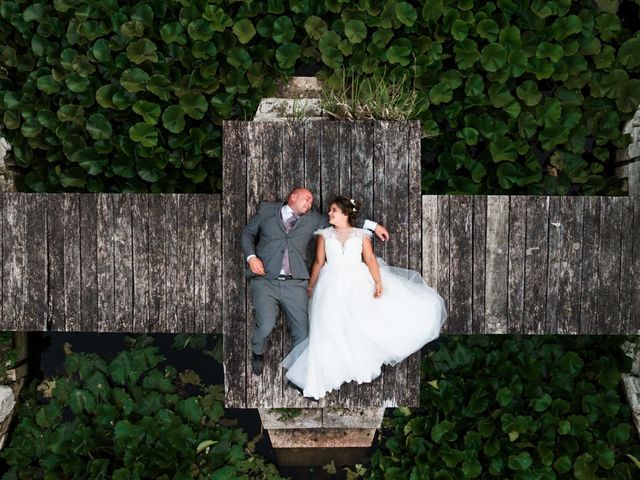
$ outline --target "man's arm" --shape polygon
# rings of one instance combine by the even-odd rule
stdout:
[[[262,260],[257,257],[255,253],[255,248],[257,237],[259,234],[259,227],[261,219],[259,210],[252,218],[243,231],[241,238],[241,243],[244,255],[250,269],[253,274],[261,276],[265,275],[264,266]]]
[[[371,220],[367,219],[357,218],[354,222],[354,226],[358,228],[362,228],[373,231],[379,239],[383,241],[387,241],[389,237],[389,234],[386,228]]]

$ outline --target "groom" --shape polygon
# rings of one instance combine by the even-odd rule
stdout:
[[[309,276],[306,254],[308,245],[316,229],[327,226],[327,217],[311,210],[314,195],[306,188],[298,187],[291,190],[286,203],[264,202],[243,231],[241,239],[242,248],[251,274],[250,289],[256,313],[256,322],[252,338],[252,369],[254,374],[261,375],[263,370],[263,355],[265,342],[275,325],[279,307],[284,311],[294,347],[308,336],[307,305],[308,301],[307,286]],[[357,226],[373,230],[381,240],[386,241],[389,236],[385,228],[369,220],[359,220]]]

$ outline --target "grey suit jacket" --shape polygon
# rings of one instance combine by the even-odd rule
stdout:
[[[288,246],[291,271],[294,278],[301,279],[309,279],[307,256],[307,248],[315,230],[328,226],[327,216],[311,211],[299,218],[287,235],[281,216],[282,203],[272,202],[262,202],[258,211],[244,229],[241,238],[242,247],[245,259],[250,255],[255,255],[262,260],[266,274],[263,278],[272,279],[277,278],[281,270],[283,257],[285,249]],[[364,224],[364,220],[358,219],[356,226],[360,227]],[[247,275],[253,275],[249,269]]]

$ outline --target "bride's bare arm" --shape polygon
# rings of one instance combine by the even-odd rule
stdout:
[[[374,297],[379,297],[382,293],[382,287],[378,264],[374,253],[371,240],[367,237],[363,237],[363,247],[362,256],[365,263],[369,269],[373,279],[375,283]]]
[[[317,281],[320,270],[326,261],[324,236],[319,235],[317,241],[316,250],[316,254],[314,262],[312,266],[307,290],[310,298],[314,287]]]

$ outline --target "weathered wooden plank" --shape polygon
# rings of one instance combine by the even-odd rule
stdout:
[[[115,278],[114,220],[114,214],[113,203],[115,196],[108,194],[98,194],[97,209],[97,268],[98,290],[98,331],[114,331],[113,323],[115,318]]]
[[[246,293],[244,271],[244,264],[240,242],[240,233],[246,224],[247,220],[246,216],[237,214],[239,205],[247,204],[247,208],[255,208],[255,203],[249,203],[247,177],[247,164],[254,164],[249,157],[255,150],[256,143],[250,143],[254,147],[247,150],[247,133],[251,141],[259,129],[254,125],[246,127],[244,123],[236,122],[223,122],[223,189],[225,194],[222,198],[222,268],[223,290],[222,300],[223,314],[223,342],[225,397],[225,405],[229,408],[246,408],[247,372],[250,340],[247,334]]]
[[[57,331],[65,331],[64,259],[64,239],[66,194],[49,194],[47,204],[47,251],[48,273],[48,293],[47,306],[48,330]]]
[[[386,184],[386,196],[392,200],[385,205],[388,228],[394,235],[393,240],[389,241],[387,252],[388,258],[387,262],[391,265],[404,268],[409,268],[409,240],[410,236],[409,211],[409,189],[408,180],[409,174],[408,125],[404,122],[390,122],[388,132],[390,136],[387,142],[387,149],[385,158]],[[409,361],[404,361],[394,367],[386,366],[384,370],[384,398],[393,398],[397,405],[410,405],[414,399],[409,398],[409,394],[415,392],[408,383],[409,373]]]
[[[447,195],[439,196],[436,220],[438,228],[437,251],[437,273],[436,290],[443,299],[450,315],[455,306],[451,304],[450,289],[451,274],[450,261],[450,204],[451,196]],[[456,333],[448,318],[442,330],[448,333]]]
[[[303,152],[304,160],[304,170],[303,185],[311,191],[314,195],[314,208],[318,208],[318,205],[321,205],[321,146],[322,128],[318,122],[305,122],[304,127],[304,148]]]
[[[557,327],[555,332],[559,334],[578,334],[580,329],[580,283],[582,259],[582,233],[584,197],[560,197],[560,209],[557,221],[560,225],[556,225],[556,220],[550,219],[550,226],[551,230],[560,228],[561,234],[561,242],[558,248],[557,265],[557,271],[553,272],[551,261],[549,275],[557,275],[557,293],[553,296],[558,301],[549,303],[552,297],[548,297],[547,310],[548,318],[557,318]],[[555,303],[556,308],[552,309]]]
[[[81,266],[80,245],[81,233],[79,199],[79,194],[65,194],[64,199],[63,206],[64,254],[63,266],[64,270],[64,331],[82,331],[81,308],[81,290],[82,286],[81,275]]]
[[[14,194],[5,194],[4,205],[4,216],[1,220],[3,224],[3,256],[2,260],[3,276],[3,318],[5,330],[21,330],[25,299],[25,293],[23,289],[23,269],[25,253],[25,225],[24,220],[25,194]]]
[[[472,307],[473,292],[472,287],[473,277],[470,273],[470,264],[473,265],[473,240],[472,236],[473,214],[473,199],[468,196],[451,196],[450,201],[450,256],[449,260],[450,266],[450,303],[455,306],[449,317],[450,328],[457,333],[472,333]]]
[[[207,200],[205,195],[195,195],[193,207],[193,235],[194,239],[193,250],[194,267],[193,272],[193,303],[194,309],[193,332],[208,332],[206,325],[206,299],[208,286],[207,285],[206,266],[207,262],[206,249],[206,240],[208,235],[212,234],[208,228],[209,226],[206,220]]]
[[[21,331],[42,331],[47,329],[47,269],[46,246],[46,200],[44,194],[30,194],[25,199],[25,238],[27,242],[25,248],[24,281],[24,287],[26,299],[24,307],[24,316]]]
[[[532,334],[550,333],[546,328],[546,305],[548,269],[548,231],[549,209],[549,197],[527,197],[526,234],[525,267],[524,316],[523,333]]]
[[[388,133],[389,126],[388,122],[373,122],[372,140],[373,148],[372,152],[373,176],[373,190],[374,194],[373,203],[373,219],[384,226],[389,227],[386,208],[387,196],[388,191],[386,187],[387,172],[386,171],[386,161]],[[395,398],[388,396],[388,392],[385,392],[385,383],[388,377],[387,370],[389,367],[384,366],[381,374],[377,379],[372,391],[381,396],[372,397],[372,401],[381,404],[394,405]],[[388,261],[387,248],[389,242],[381,242],[374,239],[374,247],[376,255]]]
[[[546,325],[545,331],[549,333],[557,332],[558,326],[558,303],[560,263],[560,254],[562,246],[562,224],[560,220],[560,196],[549,197],[548,233],[547,238],[548,264],[546,281],[547,285],[546,303],[545,308]]]
[[[223,283],[221,274],[222,270],[222,238],[221,217],[222,195],[212,195],[205,198],[207,231],[206,238],[206,288],[205,322],[206,328],[204,332],[222,334],[222,295]],[[244,299],[238,299],[238,301],[244,301]]]
[[[178,322],[175,328],[182,331],[193,332],[195,325],[194,284],[194,261],[195,237],[196,233],[194,227],[194,208],[195,195],[191,194],[182,194],[180,200],[178,220],[178,228],[180,233],[178,244],[178,257],[180,260],[177,266],[177,279],[176,292],[179,306],[177,314]]]
[[[150,277],[149,238],[149,224],[156,220],[149,217],[149,195],[139,194],[130,196],[131,203],[132,227],[132,255],[133,265],[132,269],[133,281],[133,294],[132,331],[137,332],[150,331]]]
[[[473,308],[472,333],[485,333],[485,295],[486,273],[485,269],[486,255],[486,237],[487,215],[487,201],[485,196],[473,196],[473,260],[472,264],[473,288]]]
[[[438,289],[438,249],[439,227],[437,219],[438,205],[441,197],[434,195],[424,195],[422,198],[422,275],[426,283],[437,291]]]
[[[352,135],[353,122],[338,122],[338,168],[337,172],[338,180],[338,194],[352,199],[351,182],[351,165]]]
[[[630,260],[632,264],[630,273],[631,277],[631,283],[630,296],[632,303],[629,315],[629,333],[637,335],[640,334],[640,281],[637,280],[640,278],[640,195],[633,198],[633,220],[628,227],[633,231],[633,246],[632,248],[633,254]]]
[[[133,330],[133,267],[132,236],[131,193],[113,196],[114,236],[113,242],[114,250],[114,299],[115,313],[113,327],[115,331],[125,332]]]
[[[321,154],[320,170],[321,192],[320,196],[321,200],[317,205],[321,212],[327,212],[331,201],[335,197],[340,194],[339,165],[339,126],[338,122],[328,122],[322,124],[321,144],[320,148]]]
[[[526,221],[526,197],[522,196],[512,196],[510,199],[509,218],[508,263],[508,290],[507,297],[508,301],[507,326],[508,333],[517,333],[522,330],[524,321],[524,284]]]
[[[166,289],[165,293],[166,309],[166,318],[165,331],[170,332],[175,332],[179,330],[180,320],[180,307],[179,303],[180,297],[178,276],[180,257],[180,238],[181,234],[179,221],[181,204],[182,200],[180,195],[171,195],[166,198],[165,229],[165,254],[166,262],[165,279]]]
[[[600,254],[598,258],[598,269],[600,282],[599,297],[598,334],[609,334],[620,333],[618,322],[620,301],[619,295],[620,291],[620,274],[622,223],[622,203],[623,197],[609,197],[603,204],[600,219]]]
[[[496,334],[507,333],[508,305],[508,258],[509,196],[487,196],[486,255],[485,324],[485,333],[492,333]]]
[[[286,178],[283,178],[281,190],[280,200],[284,201],[293,188],[305,185],[304,175],[305,171],[303,167],[304,163],[304,146],[305,130],[304,123],[299,121],[286,122],[283,126],[282,171]]]
[[[86,332],[93,332],[98,331],[98,303],[97,254],[97,224],[98,220],[97,203],[98,196],[92,194],[82,194],[79,199],[80,217],[80,249],[81,255],[80,260],[81,264],[80,268],[81,280],[81,314],[82,330]]]
[[[634,288],[634,284],[638,283],[638,278],[633,276],[633,248],[634,226],[634,197],[623,197],[620,202],[620,212],[622,220],[621,239],[619,292],[620,296],[619,303],[619,314],[616,322],[617,326],[617,332],[623,334],[631,331],[630,323],[630,317],[633,300]],[[637,237],[640,232],[636,232]]]
[[[414,121],[407,124],[407,147],[408,175],[407,179],[408,193],[408,268],[421,272],[422,267],[421,256],[421,233],[422,229],[421,220],[421,148],[420,143],[421,127],[419,122]],[[420,401],[420,372],[421,356],[420,352],[416,352],[406,360],[407,365],[406,386],[404,398],[402,398],[403,405],[419,407]]]
[[[4,241],[4,226],[5,222],[2,220],[6,217],[5,213],[4,204],[6,195],[4,192],[0,192],[0,262],[2,262],[0,265],[0,325],[5,326],[3,314],[4,296],[3,290],[4,284],[4,251],[3,247]]]
[[[149,310],[148,323],[149,331],[154,332],[167,331],[168,322],[167,301],[167,268],[166,241],[167,216],[166,205],[168,201],[168,195],[164,194],[149,195],[148,202],[149,221],[148,230],[149,248],[148,246],[149,301],[148,306]]]
[[[600,233],[601,197],[585,197],[583,209],[583,227],[582,231],[583,245],[580,297],[580,334],[597,333],[598,305],[599,276],[598,267],[598,258],[600,254],[600,243],[599,239]]]

